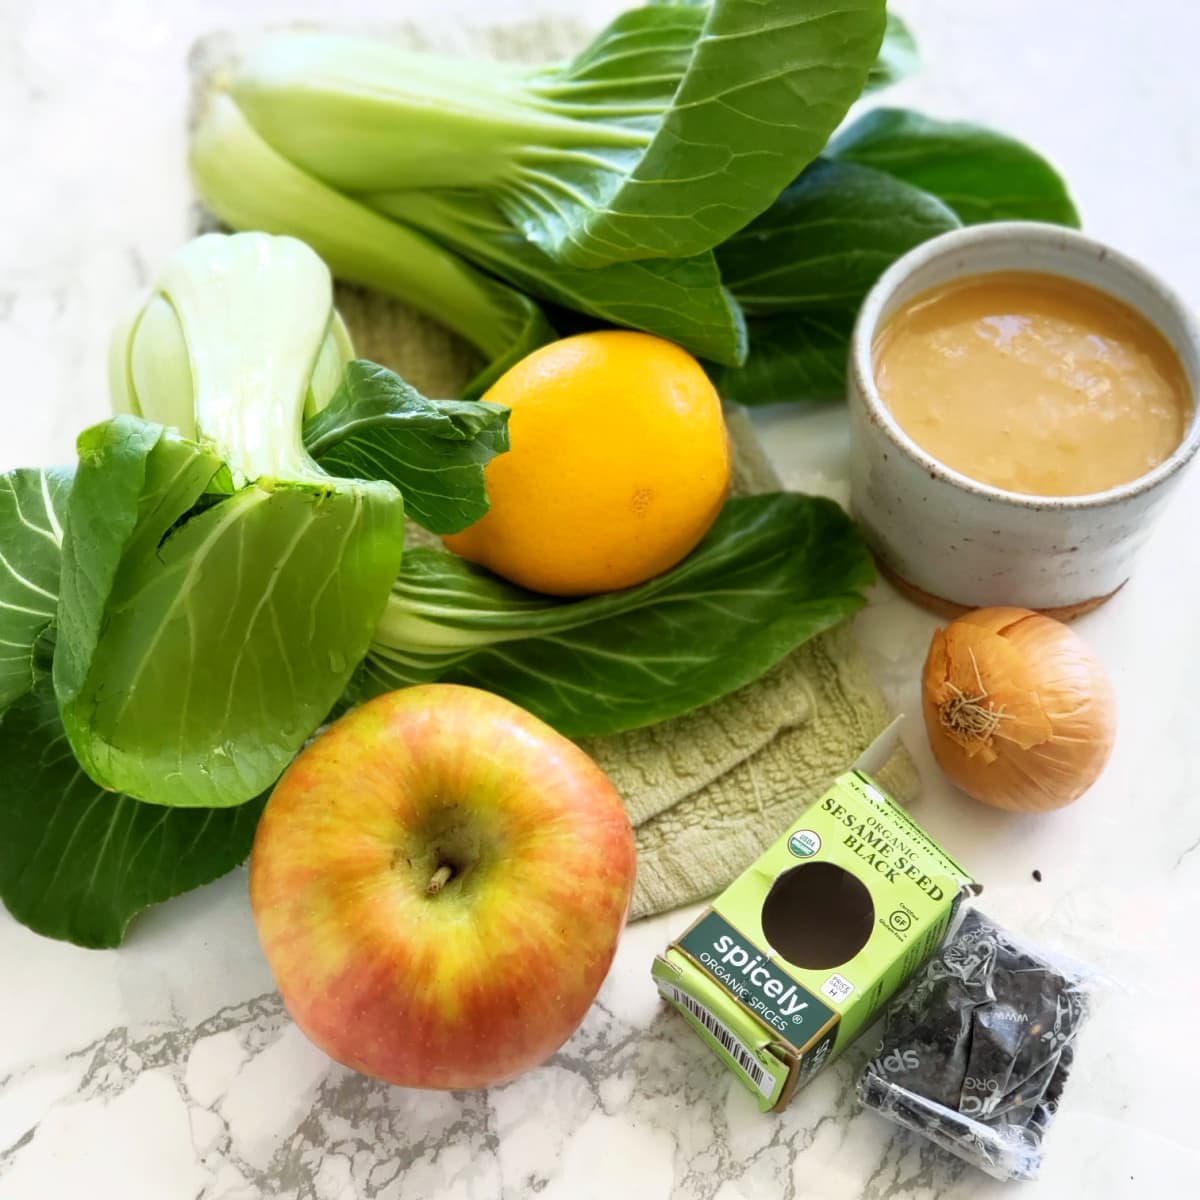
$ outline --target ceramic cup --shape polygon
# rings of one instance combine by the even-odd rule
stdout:
[[[1039,223],[1011,222],[976,226],[943,234],[909,251],[882,275],[862,305],[851,340],[848,376],[851,441],[852,505],[882,568],[905,593],[946,613],[999,604],[1019,605],[1070,618],[1105,601],[1128,579],[1134,557],[1166,499],[1200,445],[1200,327],[1179,297],[1137,262],[1076,231]],[[883,404],[874,380],[872,349],[879,328],[898,309],[921,293],[965,276],[1012,270],[1054,274],[1106,291],[1142,313],[1164,335],[1181,360],[1192,393],[1193,411],[1184,439],[1169,458],[1141,478],[1100,493],[1059,498],[1015,494],[978,482],[936,461],[903,432]]]

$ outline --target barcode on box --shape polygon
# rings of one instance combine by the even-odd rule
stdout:
[[[690,995],[671,985],[665,985],[661,989],[666,996],[682,1007],[702,1025],[705,1029],[724,1049],[764,1097],[768,1099],[772,1096],[775,1086],[775,1080],[762,1066],[750,1050],[716,1015]]]

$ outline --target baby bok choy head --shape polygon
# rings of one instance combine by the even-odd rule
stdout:
[[[166,805],[222,806],[242,804],[270,784],[333,704],[366,646],[401,562],[405,506],[390,482],[334,479],[304,450],[301,424],[314,387],[324,390],[331,359],[347,348],[335,318],[330,273],[313,252],[297,240],[250,235],[201,237],[184,247],[161,274],[139,316],[124,330],[113,356],[117,401],[131,411],[86,431],[79,440],[79,462],[68,504],[53,673],[63,723],[76,756],[94,781],[143,800]]]
[[[187,243],[164,268],[150,294],[115,332],[110,349],[110,390],[113,410],[171,427],[178,435],[214,446],[241,482],[263,478],[325,478],[302,448],[302,420],[327,406],[342,382],[345,364],[354,357],[350,337],[334,307],[330,271],[305,243],[283,236],[206,234]]]
[[[145,304],[121,330],[112,357],[114,403],[124,413],[83,433],[66,513],[52,678],[63,724],[75,755],[95,782],[140,800],[171,806],[220,807],[241,804],[267,788],[335,703],[367,647],[401,563],[406,505],[387,465],[399,439],[413,442],[416,466],[428,465],[437,516],[447,475],[468,511],[484,508],[482,467],[503,442],[504,410],[481,405],[474,422],[422,398],[382,367],[349,360],[350,343],[335,312],[329,270],[303,242],[261,234],[207,235],[186,245],[162,272]],[[327,471],[306,448],[306,411],[322,451],[337,459]],[[347,477],[346,466],[371,457],[374,478]],[[368,456],[367,444],[378,433],[385,452]]]
[[[266,142],[308,174],[364,200],[415,189],[463,188],[487,192],[524,236],[559,262],[589,269],[627,260],[695,255],[710,250],[764,209],[819,151],[866,84],[887,24],[885,0],[713,0],[649,5],[623,13],[572,60],[533,68],[411,54],[384,41],[292,33],[270,36],[252,51],[233,81],[232,97]]]

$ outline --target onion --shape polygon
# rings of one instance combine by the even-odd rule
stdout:
[[[1012,811],[1044,811],[1070,804],[1092,785],[1108,760],[1115,735],[1115,705],[1111,685],[1098,659],[1075,632],[1055,619],[1022,608],[996,607],[971,612],[934,634],[923,672],[923,709],[928,737],[937,762],[956,785],[980,802]]]

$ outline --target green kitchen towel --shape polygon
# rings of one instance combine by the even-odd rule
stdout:
[[[850,622],[807,643],[754,683],[708,707],[654,727],[582,743],[613,779],[625,800],[637,836],[639,863],[632,918],[651,915],[709,897],[730,882],[890,723],[892,716],[855,643]],[[337,302],[359,355],[388,365],[427,395],[453,395],[481,364],[472,349],[439,325],[390,297],[339,284]],[[532,60],[562,57],[585,42],[589,32],[569,19],[546,18],[490,28],[433,23],[370,31],[399,39],[414,48]],[[730,409],[727,416],[734,453],[734,494],[779,490],[781,486],[744,412]],[[237,57],[243,37],[216,33],[197,42],[191,57],[194,105],[201,105]],[[911,799],[917,788],[915,768],[902,748],[888,762],[881,780],[900,800]],[[430,537],[413,527],[414,543]],[[199,223],[212,227],[205,213]]]

